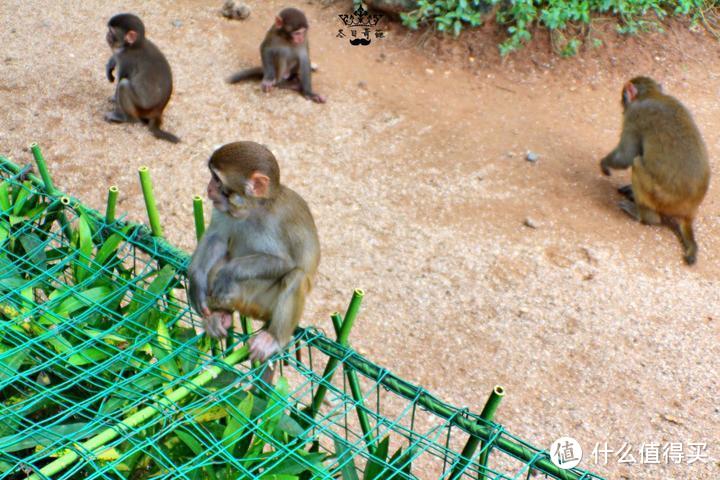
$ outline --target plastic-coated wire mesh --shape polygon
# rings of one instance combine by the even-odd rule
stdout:
[[[108,225],[102,216],[68,197],[47,194],[39,181],[0,156],[0,414],[0,478],[20,479],[34,473],[36,478],[77,479],[308,479],[312,478],[363,479],[531,478],[600,479],[587,471],[556,469],[546,453],[515,437],[496,424],[442,402],[423,389],[402,380],[312,328],[298,331],[294,342],[278,363],[274,387],[261,379],[267,367],[242,361],[233,366],[222,360],[248,337],[234,332],[225,347],[195,332],[200,320],[188,307],[185,293],[187,254],[150,235],[146,227],[115,221]],[[459,455],[471,434],[483,441],[468,460]],[[482,452],[490,452],[488,467],[479,459]],[[327,393],[318,397],[318,386]]]

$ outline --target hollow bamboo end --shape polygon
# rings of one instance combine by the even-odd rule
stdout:
[[[149,172],[149,167],[147,166],[140,166],[138,169],[139,172],[141,173],[145,173]]]
[[[365,294],[364,290],[359,288],[354,290],[354,295],[358,297],[363,297]]]
[[[504,387],[500,385],[496,385],[493,390],[494,394],[498,396],[504,396],[505,392],[505,391]]]
[[[70,198],[67,196],[63,196],[60,198],[60,202],[64,205],[70,205]]]
[[[118,193],[119,191],[119,190],[118,186],[112,185],[114,186],[110,186],[108,190],[113,193]]]
[[[196,195],[193,197],[193,201],[196,202],[201,202],[203,201],[203,197],[199,195]]]
[[[32,150],[38,149],[39,147],[39,146],[37,142],[32,142],[29,147]]]

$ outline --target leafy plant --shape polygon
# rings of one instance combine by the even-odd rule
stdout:
[[[551,31],[565,31],[569,25],[589,25],[593,14],[610,14],[617,18],[617,31],[622,34],[629,34],[660,29],[659,23],[669,15],[689,16],[695,22],[702,16],[704,10],[715,5],[715,1],[695,0],[557,0],[418,0],[417,9],[401,16],[404,24],[413,30],[432,23],[438,31],[451,32],[456,36],[465,28],[481,25],[490,7],[495,7],[495,20],[500,25],[505,26],[508,38],[499,45],[501,54],[506,55],[518,49],[532,38],[531,30],[535,25],[544,27]],[[574,55],[583,42],[580,38],[571,38],[558,51],[563,56]]]

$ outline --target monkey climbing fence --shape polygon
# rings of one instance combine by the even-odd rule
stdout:
[[[490,420],[503,392],[497,386],[481,416],[455,408],[365,359],[350,348],[347,339],[363,293],[356,291],[345,316],[332,315],[336,341],[313,328],[298,330],[295,342],[277,365],[276,386],[262,382],[263,365],[250,364],[244,344],[250,324],[242,322],[245,332],[232,332],[225,346],[195,332],[198,319],[185,302],[187,255],[163,240],[147,170],[140,170],[152,228],[115,219],[116,187],[109,190],[107,211],[103,215],[62,194],[53,185],[37,145],[33,149],[41,179],[0,156],[0,436],[0,478],[107,479],[345,479],[520,479],[536,474],[557,479],[600,479],[587,471],[558,469],[545,452],[510,434]],[[202,210],[195,201],[198,235],[202,235]]]

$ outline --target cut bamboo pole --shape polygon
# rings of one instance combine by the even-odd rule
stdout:
[[[343,345],[347,345],[349,335],[360,307],[364,293],[361,289],[356,289],[347,310],[338,335],[337,342]],[[319,384],[307,413],[314,419],[323,401],[328,389],[327,384],[331,381],[338,363],[338,359],[330,357],[322,376],[322,382]]]
[[[145,202],[152,235],[156,237],[162,237],[163,233],[160,222],[152,187],[152,183],[150,178],[149,169],[147,166],[142,166],[138,169],[139,173],[140,181]]]
[[[38,144],[34,142],[30,146],[33,155],[41,177],[44,185],[47,192],[52,195],[57,193],[50,175],[44,158]]]
[[[461,456],[457,464],[453,469],[450,479],[455,480],[461,476],[467,467],[472,457],[480,444],[480,438],[476,436],[471,435],[465,445],[461,453]],[[504,394],[504,388],[498,385],[494,387],[480,415],[484,421],[492,422],[494,415]],[[478,462],[480,467],[479,478],[481,480],[486,478],[484,471],[487,465],[488,449],[480,454]]]
[[[355,406],[358,417],[359,423],[369,451],[373,453],[372,449],[375,439],[371,432],[372,429],[366,412],[363,408],[364,402],[357,373],[354,369],[343,367],[346,374]],[[331,317],[337,338],[339,337],[342,327],[342,319],[339,313],[335,312]],[[346,342],[345,346],[349,345]]]
[[[111,186],[108,190],[108,194],[105,220],[107,224],[113,223],[115,219],[116,207],[119,190],[118,186]]]
[[[195,225],[196,235],[196,239],[199,241],[204,233],[205,229],[204,213],[203,208],[203,200],[201,196],[198,195],[193,198],[193,209]]]

